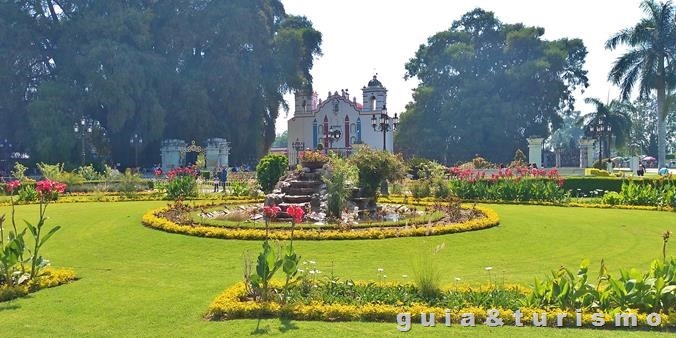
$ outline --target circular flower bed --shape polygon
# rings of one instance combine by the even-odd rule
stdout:
[[[301,225],[296,228],[293,235],[294,239],[307,240],[379,239],[384,238],[438,235],[484,229],[499,225],[499,218],[496,212],[486,207],[463,205],[457,211],[462,214],[461,218],[453,217],[441,209],[409,222],[388,222],[366,223],[347,228],[336,225]],[[215,206],[214,202],[209,204],[194,205],[190,208],[181,211],[184,222],[176,221],[175,209],[169,206],[153,210],[144,215],[142,222],[145,226],[169,232],[212,238],[256,240],[265,239],[267,234],[262,222],[257,226],[224,226],[224,224],[195,223],[194,216],[190,216],[189,211]],[[291,234],[287,225],[271,223],[274,225],[268,227],[267,238],[282,240],[291,238]],[[438,207],[443,207],[444,203],[437,202]],[[238,201],[239,204],[246,204],[246,201]]]

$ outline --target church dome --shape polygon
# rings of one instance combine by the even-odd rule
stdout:
[[[368,87],[382,87],[382,83],[377,79],[377,75],[374,75],[372,80],[368,82]]]

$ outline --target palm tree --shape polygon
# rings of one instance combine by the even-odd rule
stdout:
[[[609,74],[609,80],[621,87],[621,95],[624,100],[628,99],[635,84],[639,82],[639,95],[647,98],[652,90],[656,90],[657,97],[658,161],[660,166],[665,165],[666,149],[666,93],[669,88],[676,86],[676,22],[676,10],[670,0],[658,4],[653,0],[644,0],[640,6],[647,16],[633,27],[623,29],[610,38],[606,43],[606,49],[614,50],[619,44],[625,44],[631,47],[627,52],[616,60]]]
[[[599,160],[601,160],[604,154],[601,153],[601,145],[605,142],[605,157],[610,157],[610,142],[611,136],[615,136],[615,145],[618,146],[624,145],[627,140],[631,130],[631,120],[629,115],[619,108],[623,103],[614,100],[608,104],[604,104],[599,100],[595,98],[586,98],[584,102],[594,105],[596,109],[594,112],[587,114],[580,118],[578,123],[584,126],[585,135],[593,137],[599,137],[600,142],[599,147]],[[610,127],[608,131],[597,132],[596,128],[599,125]]]

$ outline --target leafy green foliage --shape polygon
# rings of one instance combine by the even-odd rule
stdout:
[[[135,133],[143,135],[143,147],[139,148],[141,160],[152,161],[151,153],[164,137],[201,140],[217,135],[225,137],[232,142],[231,162],[248,161],[263,154],[275,138],[274,123],[281,107],[286,107],[283,94],[312,85],[310,72],[315,57],[321,54],[322,36],[307,18],[287,14],[280,0],[225,1],[153,1],[137,0],[121,2],[37,1],[22,0],[0,3],[0,10],[0,94],[0,120],[9,122],[0,126],[0,133],[27,145],[34,157],[44,161],[62,161],[78,163],[82,145],[71,126],[85,112],[105,127],[108,135],[87,135],[84,148],[88,160],[100,161],[112,152],[112,157],[133,164],[134,152],[129,150],[129,137]]]
[[[654,180],[649,184],[638,184],[633,181],[623,182],[621,191],[618,193],[607,194],[603,196],[603,202],[607,204],[614,205],[622,204],[629,205],[668,206],[674,208],[676,207],[676,184],[671,180],[664,179],[660,180]]]
[[[406,168],[400,155],[395,155],[389,152],[371,149],[370,147],[362,146],[350,157],[349,161],[357,167],[359,180],[358,184],[362,191],[363,196],[368,197],[375,197],[378,189],[384,180],[398,180],[404,177]]]
[[[167,198],[173,200],[183,199],[189,197],[197,197],[197,184],[195,178],[191,176],[179,176],[167,182],[166,186],[165,186]]]
[[[257,179],[263,191],[267,193],[271,192],[281,176],[285,173],[288,167],[288,158],[279,154],[268,154],[261,159],[256,167]]]
[[[587,52],[581,40],[564,38],[553,41],[543,40],[544,28],[530,27],[521,23],[511,24],[501,23],[492,12],[475,9],[465,14],[448,29],[431,36],[406,65],[406,77],[420,79],[420,85],[414,90],[414,101],[402,116],[396,140],[398,148],[406,154],[416,154],[441,161],[445,158],[451,163],[472,158],[479,153],[495,162],[509,162],[515,149],[526,147],[526,138],[535,135],[547,138],[550,124],[556,128],[561,122],[560,111],[572,108],[574,89],[587,86],[588,81],[583,66]]]
[[[660,312],[670,313],[676,310],[676,260],[672,259],[666,262],[655,260],[651,263],[650,271],[644,274],[634,269],[628,271],[620,270],[618,278],[614,278],[610,275],[602,261],[599,276],[595,285],[589,279],[588,272],[589,260],[583,260],[577,273],[573,273],[564,267],[552,272],[552,276],[542,280],[536,279],[531,292],[524,301],[525,305],[536,307],[554,307],[573,310],[578,309],[592,309],[625,311],[629,309],[638,309],[641,313]]]

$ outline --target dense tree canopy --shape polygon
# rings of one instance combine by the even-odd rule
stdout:
[[[310,72],[315,56],[320,54],[321,35],[306,18],[287,15],[280,0],[132,0],[118,1],[96,0],[17,0],[0,2],[0,121],[0,133],[41,161],[77,161],[80,150],[72,125],[84,115],[98,121],[106,129],[114,160],[129,163],[132,159],[129,137],[136,133],[143,135],[143,153],[149,157],[145,164],[159,160],[159,141],[168,138],[179,138],[201,142],[210,137],[226,137],[232,144],[231,159],[236,162],[248,161],[262,154],[275,138],[274,123],[286,92],[312,83]]]
[[[406,66],[407,78],[416,77],[421,82],[414,92],[414,101],[407,106],[407,112],[402,114],[401,127],[396,138],[398,149],[407,154],[415,154],[443,161],[446,150],[449,162],[469,159],[477,153],[495,162],[508,162],[517,148],[526,148],[526,137],[534,135],[545,137],[561,122],[560,112],[572,109],[574,89],[582,86],[587,87],[586,71],[582,69],[587,51],[580,39],[543,40],[544,28],[501,23],[491,12],[475,9],[456,21],[449,30],[438,33],[429,38],[427,44],[422,45]]]

